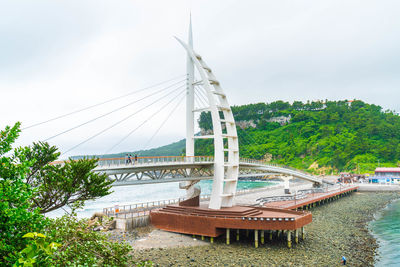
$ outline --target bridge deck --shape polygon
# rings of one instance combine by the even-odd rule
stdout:
[[[271,208],[290,209],[295,209],[299,208],[304,207],[311,204],[318,203],[349,192],[353,192],[357,190],[359,186],[349,186],[351,187],[341,188],[322,193],[318,193],[308,194],[306,198],[302,199],[284,201],[280,201],[265,203],[264,206],[267,207]]]

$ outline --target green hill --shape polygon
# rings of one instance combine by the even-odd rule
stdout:
[[[182,140],[163,146],[156,148],[145,150],[133,151],[116,153],[112,154],[94,155],[85,156],[81,155],[82,156],[75,156],[71,158],[77,159],[85,157],[108,158],[123,158],[127,154],[137,155],[142,157],[151,156],[178,156],[183,155],[185,146],[185,139],[182,139]]]
[[[238,129],[240,152],[241,157],[257,159],[264,159],[298,168],[311,170],[315,172],[328,173],[341,171],[364,172],[372,172],[376,166],[397,166],[400,155],[400,117],[392,111],[385,111],[379,106],[357,100],[353,101],[324,101],[303,103],[296,100],[293,104],[281,101],[270,103],[259,103],[232,107]],[[209,155],[213,153],[213,147],[210,140],[200,140],[196,142],[196,154]],[[202,112],[199,122],[202,131],[211,131],[211,118],[209,113]]]

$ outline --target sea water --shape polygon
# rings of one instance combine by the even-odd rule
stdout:
[[[379,256],[377,257],[377,261],[376,266],[400,266],[400,200],[391,203],[376,216],[376,220],[372,221],[370,224],[372,232],[379,242],[379,249],[378,247]]]
[[[173,199],[184,197],[185,191],[179,188],[179,182],[172,182],[168,183],[163,183],[139,185],[121,186],[112,187],[112,193],[108,195],[93,201],[87,201],[83,209],[77,211],[79,217],[91,217],[96,212],[102,212],[103,208],[112,207],[116,205],[120,206],[124,205],[154,201]],[[249,189],[270,186],[276,184],[276,182],[260,181],[238,181],[237,190]],[[212,180],[203,180],[199,182],[201,189],[201,194],[211,194]],[[47,213],[46,216],[54,218],[55,217],[59,217],[70,210],[66,207]]]

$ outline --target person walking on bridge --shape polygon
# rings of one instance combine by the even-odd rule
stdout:
[[[128,164],[129,162],[129,158],[127,153],[125,156],[125,164]]]

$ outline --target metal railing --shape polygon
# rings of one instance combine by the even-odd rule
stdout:
[[[180,203],[179,202],[187,199],[183,197],[178,198],[163,200],[154,201],[139,203],[124,205],[116,205],[113,207],[104,208],[103,213],[109,217],[124,218],[124,219],[149,215],[150,211],[154,209],[162,208],[168,205]],[[241,195],[268,190],[271,190],[283,187],[282,185],[279,184],[271,186],[251,189],[247,189],[237,190],[236,195]],[[200,201],[205,201],[210,200],[210,194],[200,195]]]
[[[179,163],[196,163],[213,162],[213,157],[205,156],[194,156],[190,157],[182,156],[165,156],[161,157],[140,157],[128,159],[126,158],[107,158],[99,159],[98,164],[99,167],[108,166],[125,166],[146,165],[165,164],[172,163],[170,164]]]
[[[294,201],[306,198],[310,195],[314,196],[314,194],[332,193],[336,192],[340,192],[345,189],[353,186],[350,186],[352,185],[346,186],[340,184],[339,186],[335,186],[322,188],[315,188],[299,190],[294,194],[288,195],[278,196],[264,197],[256,199],[256,201],[258,205],[262,205],[267,203],[283,201]]]

